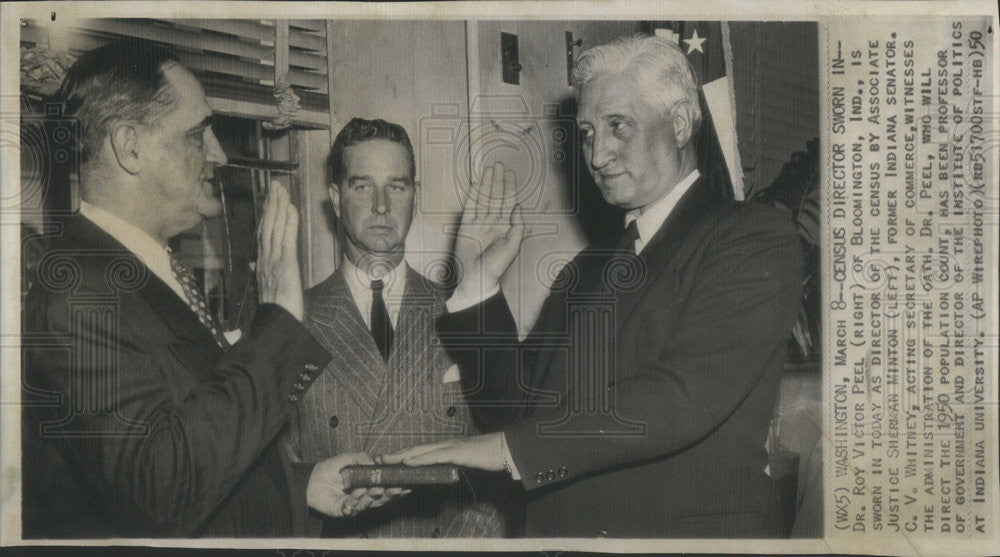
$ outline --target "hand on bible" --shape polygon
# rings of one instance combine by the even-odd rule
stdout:
[[[382,456],[381,461],[385,464],[402,464],[410,466],[419,466],[435,464],[450,464],[490,471],[504,471],[503,442],[503,432],[458,439],[416,446],[394,453]]]
[[[357,488],[345,493],[344,480],[340,471],[347,465],[370,465],[375,463],[366,453],[345,453],[321,462],[316,465],[309,479],[306,494],[307,503],[310,508],[332,517],[350,516],[366,509],[379,507],[396,497],[410,492],[399,488]]]

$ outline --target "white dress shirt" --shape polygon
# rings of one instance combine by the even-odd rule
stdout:
[[[691,187],[701,174],[696,169],[675,185],[668,193],[647,207],[632,210],[627,213],[625,219],[626,228],[630,222],[635,221],[639,236],[635,243],[636,254],[640,254],[648,242],[661,227],[682,197]]]
[[[79,213],[110,235],[140,259],[149,269],[156,276],[169,286],[187,306],[188,302],[181,285],[174,276],[167,247],[161,244],[147,233],[134,225],[105,210],[81,200]]]
[[[372,277],[358,267],[345,256],[342,264],[345,278],[352,297],[367,327],[371,329],[371,309],[373,298],[373,292],[371,288],[371,282],[379,278],[383,281],[383,297],[392,326],[396,327],[399,312],[405,288],[405,282],[407,266],[404,260],[382,277]]]

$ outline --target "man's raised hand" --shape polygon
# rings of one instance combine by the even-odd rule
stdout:
[[[524,234],[524,224],[520,205],[516,203],[516,183],[514,171],[504,169],[503,163],[498,162],[485,169],[480,182],[471,184],[466,199],[455,246],[455,257],[464,273],[454,294],[455,298],[476,299],[484,292],[493,288],[518,254]]]
[[[257,247],[256,276],[260,303],[274,303],[280,305],[301,322],[304,313],[302,287],[298,258],[298,215],[295,206],[291,203],[288,191],[281,185],[272,182],[257,231]]]

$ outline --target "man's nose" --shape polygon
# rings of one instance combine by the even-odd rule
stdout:
[[[603,134],[595,132],[591,149],[590,167],[595,170],[600,170],[606,166],[615,159],[614,142]]]
[[[372,212],[377,215],[382,215],[389,212],[389,207],[388,196],[385,188],[376,187],[374,193],[372,205]]]
[[[220,165],[224,165],[229,161],[217,138],[211,128],[206,129],[205,146],[207,150],[206,161]]]

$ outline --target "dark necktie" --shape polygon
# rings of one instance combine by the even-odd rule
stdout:
[[[195,278],[191,270],[181,262],[179,258],[172,250],[168,250],[172,272],[181,286],[190,309],[196,314],[199,320],[211,334],[220,347],[230,346],[222,333],[221,327],[209,310],[204,296],[196,283]]]
[[[639,234],[637,226],[637,221],[633,219],[626,227],[620,240],[619,246],[619,251],[626,252],[633,255],[636,255],[636,250],[635,243],[639,238]]]
[[[384,284],[382,280],[375,280],[371,281],[372,299],[370,318],[371,328],[372,335],[384,361],[387,361],[393,338],[393,332],[392,325],[383,296],[383,292]]]

